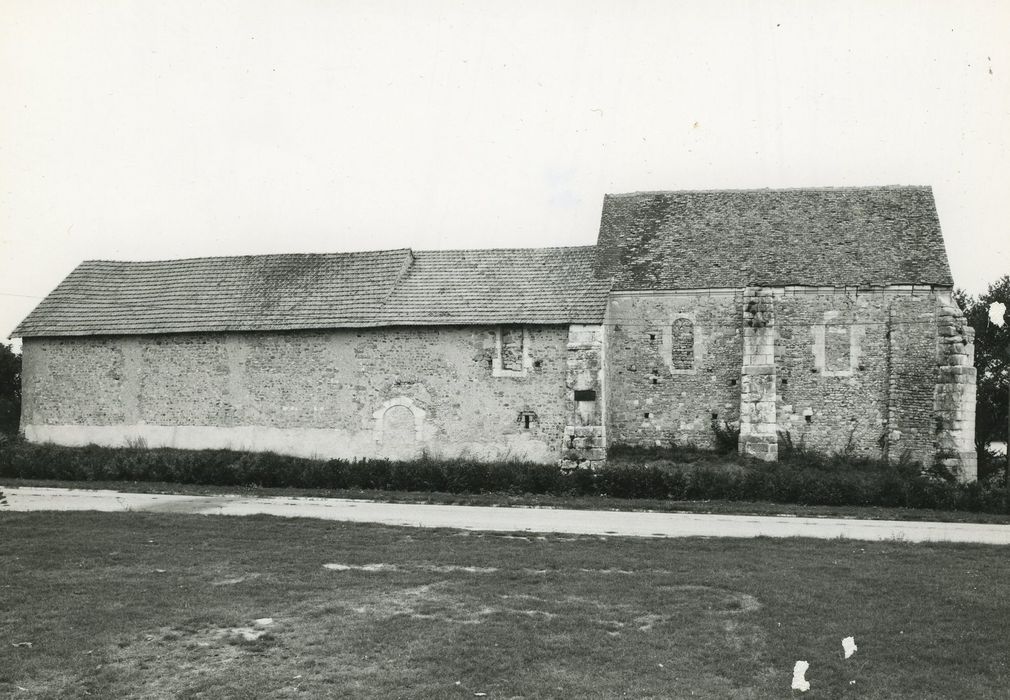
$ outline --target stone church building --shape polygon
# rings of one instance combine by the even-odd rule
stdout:
[[[975,395],[972,332],[951,297],[952,282],[932,192],[923,186],[771,190],[658,192],[606,196],[596,246],[556,248],[430,251],[405,249],[355,253],[248,256],[136,262],[88,261],[76,268],[12,333],[23,338],[23,430],[29,441],[117,445],[142,439],[150,446],[267,450],[318,457],[411,457],[420,454],[599,462],[610,445],[713,444],[713,425],[740,426],[739,450],[770,461],[783,438],[810,448],[944,462],[968,481],[976,475],[973,435]]]

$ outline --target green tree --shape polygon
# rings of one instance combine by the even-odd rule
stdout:
[[[955,290],[955,297],[975,331],[975,366],[977,370],[976,445],[980,453],[990,441],[1006,441],[1008,426],[1008,385],[1010,381],[1010,275],[1006,275],[989,286],[988,290],[976,299],[960,290]],[[990,307],[996,301],[1005,305],[1002,327],[990,321]]]
[[[0,433],[7,434],[14,434],[18,433],[21,405],[21,376],[22,356],[12,351],[10,347],[0,344]]]

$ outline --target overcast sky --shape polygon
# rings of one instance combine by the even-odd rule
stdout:
[[[0,0],[0,330],[4,335],[83,259],[148,259],[276,252],[316,252],[392,248],[511,247],[594,243],[604,193],[644,190],[906,184],[933,185],[956,285],[977,293],[1010,269],[1010,3],[929,1],[661,2],[327,2],[303,0],[131,2]]]

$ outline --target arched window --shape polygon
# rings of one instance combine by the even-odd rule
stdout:
[[[674,370],[689,370],[694,368],[694,333],[693,322],[687,318],[678,318],[672,323],[671,344],[671,362]]]

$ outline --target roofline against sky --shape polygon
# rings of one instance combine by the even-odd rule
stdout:
[[[153,263],[174,263],[211,260],[231,260],[243,258],[255,259],[273,257],[303,257],[344,256],[395,253],[409,253],[413,255],[432,253],[478,253],[489,252],[534,251],[583,250],[595,248],[595,243],[570,246],[536,246],[522,247],[427,249],[401,248],[354,251],[337,251],[308,253],[294,252],[267,253],[221,256],[200,256],[185,258],[175,258],[127,260],[97,259],[84,259],[78,266],[88,263],[132,264]]]
[[[840,186],[821,186],[813,187],[805,186],[795,187],[731,188],[664,190],[639,191],[618,193],[605,193],[604,198],[617,198],[656,195],[685,194],[759,193],[798,192],[834,192],[857,191],[896,190],[913,190],[932,191],[932,185],[886,184],[888,185]]]

